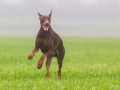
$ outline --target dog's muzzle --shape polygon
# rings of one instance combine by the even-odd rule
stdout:
[[[46,26],[42,26],[44,30],[44,31],[48,31],[49,27],[49,25],[44,25]]]
[[[44,22],[42,28],[43,26],[44,31],[48,31],[50,24],[48,20],[46,19]]]

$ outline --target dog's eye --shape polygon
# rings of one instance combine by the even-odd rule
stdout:
[[[41,19],[45,19],[45,17],[41,17]]]
[[[49,16],[47,19],[50,20]]]

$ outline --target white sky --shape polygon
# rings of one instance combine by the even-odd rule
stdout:
[[[2,2],[3,2],[10,5],[16,5],[21,3],[23,1],[21,0],[2,0]],[[100,0],[76,0],[79,2],[83,4],[84,5],[90,5],[94,4],[98,1]],[[58,1],[58,0],[46,0],[46,2],[56,3],[57,5]],[[60,2],[61,1],[59,1],[59,2]]]
[[[10,5],[16,5],[21,3],[23,1],[19,0],[2,0],[2,2],[3,2]]]
[[[75,0],[86,6],[92,5],[98,2],[98,1],[100,1],[100,0]],[[18,5],[21,4],[23,2],[22,0],[2,0],[2,2],[3,2],[9,5]],[[51,2],[51,3],[55,3],[55,5],[58,5],[60,1],[60,0],[46,0],[46,2]],[[109,2],[109,0],[101,0],[103,2],[105,1],[105,2]],[[69,0],[66,0],[65,3],[66,1],[69,1]],[[120,0],[118,0],[120,2]],[[71,0],[70,0],[71,1]],[[63,2],[63,1],[62,1]],[[73,2],[73,1],[72,2]]]
[[[82,3],[84,5],[92,5],[98,2],[100,0],[78,0],[78,2]]]

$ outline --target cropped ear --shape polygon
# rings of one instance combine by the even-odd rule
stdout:
[[[41,17],[42,16],[38,11],[38,16]]]
[[[49,15],[48,15],[51,19],[52,12],[52,8],[51,11]]]

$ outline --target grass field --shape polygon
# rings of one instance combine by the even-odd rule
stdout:
[[[50,69],[50,77],[47,81],[44,74],[46,73],[45,62],[43,66],[39,71],[36,66],[41,53],[40,51],[37,53],[33,60],[28,60],[27,58],[34,46],[34,42],[35,38],[21,37],[0,37],[0,90],[120,90],[120,38],[98,38],[74,37],[70,37],[62,38],[64,42],[66,53],[62,69],[62,75],[61,80],[58,80],[57,75],[57,73],[58,67],[56,58],[53,58]]]

